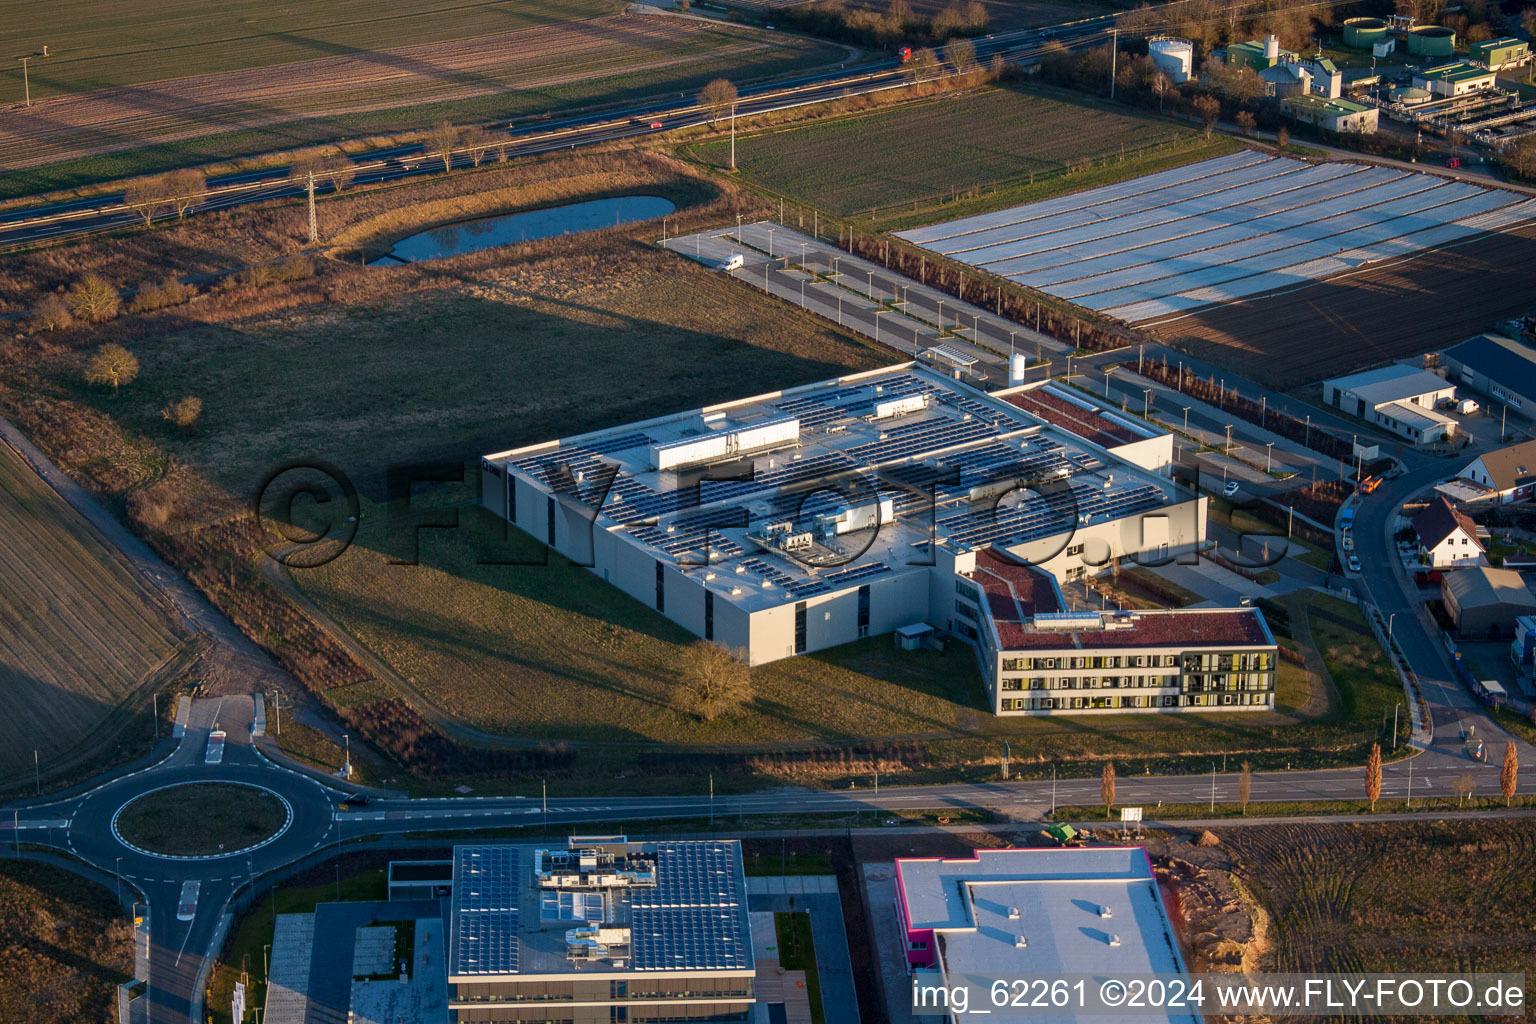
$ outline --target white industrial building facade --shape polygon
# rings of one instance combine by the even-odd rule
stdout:
[[[1064,582],[1097,572],[1121,558],[1155,564],[1194,552],[1205,539],[1205,499],[1171,479],[1172,436],[1050,383],[988,394],[917,364],[901,365],[488,456],[482,462],[485,507],[691,632],[737,652],[753,666],[925,622],[986,648],[990,607],[955,595],[974,573],[978,554],[996,551]],[[997,671],[986,672],[996,711],[1050,713],[1055,705],[1014,706]],[[1156,636],[1160,648],[1181,643],[1176,630]],[[1241,645],[1268,631],[1229,638]]]

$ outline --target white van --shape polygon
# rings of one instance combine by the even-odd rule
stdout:
[[[721,264],[721,270],[728,272],[734,271],[744,267],[745,260],[743,254],[737,253],[732,255]]]

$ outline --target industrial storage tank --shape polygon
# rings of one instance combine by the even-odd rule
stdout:
[[[1369,49],[1376,43],[1383,41],[1388,36],[1388,27],[1386,22],[1378,18],[1359,17],[1346,20],[1343,27],[1343,41],[1346,46],[1362,49]]]
[[[1409,53],[1426,56],[1444,57],[1453,56],[1456,37],[1454,30],[1443,26],[1418,26],[1407,32],[1407,44]]]
[[[1409,106],[1427,102],[1433,98],[1433,94],[1427,90],[1419,87],[1400,87],[1391,90],[1390,95],[1393,102]]]

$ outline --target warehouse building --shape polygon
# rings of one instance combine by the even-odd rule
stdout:
[[[1536,598],[1526,586],[1521,574],[1514,570],[1483,567],[1473,567],[1447,573],[1442,582],[1442,598],[1447,613],[1455,625],[1458,637],[1465,639],[1498,639],[1515,637],[1516,619],[1536,613]]]
[[[1324,381],[1322,386],[1324,404],[1408,439],[1416,444],[1425,444],[1453,437],[1456,431],[1456,421],[1435,409],[1441,402],[1455,400],[1455,386],[1434,373],[1403,365],[1395,364]]]
[[[1442,360],[1450,378],[1495,400],[1511,410],[1529,417],[1536,414],[1536,351],[1521,343],[1499,335],[1481,334],[1442,352]]]
[[[1536,441],[1527,441],[1485,453],[1459,471],[1458,478],[1479,486],[1482,492],[1481,498],[1493,504],[1503,504],[1530,501],[1536,493]]]
[[[1060,710],[1256,708],[1271,704],[1273,642],[1258,612],[1146,615],[1051,623],[1048,591],[1126,560],[1158,565],[1196,551],[1205,538],[1206,499],[1171,478],[1172,436],[1047,383],[989,395],[915,363],[902,365],[484,457],[482,477],[486,507],[697,635],[737,652],[753,666],[924,623],[956,635],[978,648],[996,712],[1049,714]],[[1118,690],[1113,695],[1039,693],[1023,698],[1021,677],[1003,665],[1016,635],[1024,648],[1056,647],[1088,669],[1160,667],[1161,672],[1043,672],[1037,689]],[[1028,567],[1038,603],[982,601],[975,573],[999,560]],[[1115,654],[1068,655],[1078,648],[1115,649]]]
[[[984,1010],[995,1005],[982,979],[1031,979],[1078,973],[1120,978],[1181,975],[1186,970],[1177,939],[1145,850],[1138,847],[978,850],[972,858],[900,859],[896,861],[896,910],[916,994],[970,984],[983,986],[966,1002],[970,1010]],[[1136,1020],[1198,1022],[1200,1014],[1187,1007],[1136,1014]],[[967,1013],[939,1012],[932,1019],[954,1022],[971,1019]],[[1065,1022],[1080,1019],[1069,1011],[1050,1014],[1045,1020]]]
[[[1344,99],[1328,99],[1318,95],[1309,94],[1287,97],[1281,105],[1287,114],[1301,122],[1315,125],[1326,130],[1341,133],[1371,134],[1378,130],[1378,108]]]
[[[1493,88],[1497,77],[1491,70],[1463,61],[1439,65],[1415,72],[1413,76],[1413,85],[1424,89],[1437,96],[1452,97]]]
[[[1525,41],[1511,37],[1503,37],[1473,44],[1470,48],[1470,54],[1473,60],[1483,65],[1493,72],[1511,67],[1522,66],[1530,60],[1529,44]]]
[[[633,843],[623,836],[570,837],[565,850],[506,845],[471,845],[455,847],[448,958],[449,1010],[457,1024],[563,1021],[567,1024],[749,1021],[755,999],[755,969],[740,843],[733,840]]]

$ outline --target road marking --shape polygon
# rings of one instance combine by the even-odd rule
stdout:
[[[179,965],[179,962],[189,940],[192,929],[193,922],[189,922],[186,935],[175,959],[173,966]]]

